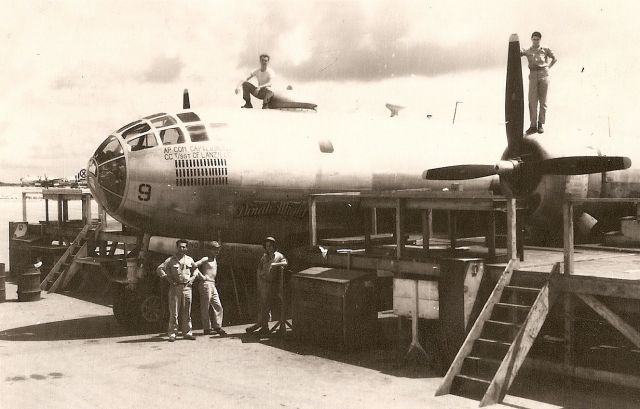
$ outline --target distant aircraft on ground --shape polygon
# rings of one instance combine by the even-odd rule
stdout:
[[[77,174],[67,177],[59,177],[49,178],[45,173],[44,177],[39,176],[33,177],[28,175],[20,179],[22,187],[28,186],[43,187],[47,188],[50,187],[87,187],[86,173],[86,169],[81,169]]]

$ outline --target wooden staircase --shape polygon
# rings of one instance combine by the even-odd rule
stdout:
[[[550,283],[557,279],[561,264],[554,265],[548,280],[541,288],[535,287],[510,286],[515,260],[511,260],[508,264],[454,360],[436,394],[438,396],[451,393],[480,400],[480,407],[501,402],[516,376],[541,328],[557,295],[556,291],[550,291]]]
[[[100,227],[100,222],[92,222],[86,224],[73,241],[65,252],[51,269],[45,278],[41,283],[40,288],[49,292],[54,292],[60,288],[65,288],[79,269],[81,265],[76,260],[87,256],[87,243],[88,235],[91,230],[96,230]]]

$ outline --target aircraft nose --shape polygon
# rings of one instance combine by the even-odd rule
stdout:
[[[109,212],[116,212],[123,201],[127,176],[126,162],[122,143],[116,136],[111,135],[100,145],[91,158],[87,167],[88,171],[87,182],[97,202],[104,206]]]

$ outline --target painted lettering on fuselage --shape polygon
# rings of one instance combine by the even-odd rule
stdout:
[[[207,159],[219,159],[224,157],[224,154],[220,150],[213,146],[207,145],[173,145],[173,146],[164,146],[164,159],[168,161],[173,160]]]
[[[307,216],[308,206],[306,202],[280,201],[254,201],[241,204],[237,206],[234,213],[234,217],[242,217],[269,216],[277,215],[295,218],[303,218]]]

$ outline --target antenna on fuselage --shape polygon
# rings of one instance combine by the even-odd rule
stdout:
[[[183,109],[190,109],[190,102],[188,89],[184,89],[183,94]]]

